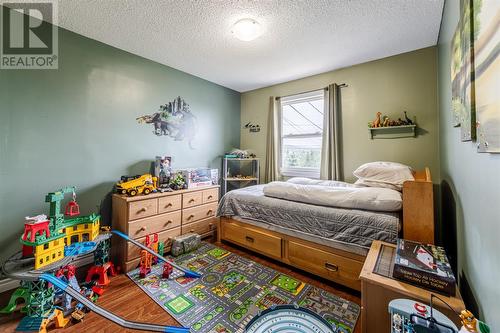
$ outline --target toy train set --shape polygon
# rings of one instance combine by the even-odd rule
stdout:
[[[153,257],[158,262],[163,261],[167,279],[175,268],[187,277],[198,278],[199,274],[170,262],[159,253],[161,248],[151,246],[154,241],[144,245],[117,231],[112,230],[108,227],[100,227],[100,215],[96,214],[81,217],[74,187],[68,187],[47,194],[45,200],[50,204],[49,217],[43,214],[25,218],[24,231],[20,239],[22,250],[12,256],[2,265],[4,276],[21,281],[21,286],[13,293],[7,306],[0,310],[0,313],[11,313],[17,310],[19,300],[25,301],[21,311],[27,314],[20,322],[16,331],[44,333],[52,322],[56,328],[64,327],[71,321],[82,321],[86,312],[92,311],[125,328],[150,331],[180,333],[189,332],[189,328],[167,326],[133,322],[123,319],[100,307],[95,303],[109,283],[108,275],[115,275],[114,265],[109,259],[110,239],[113,234],[123,238],[142,249],[141,254],[151,262]],[[83,256],[93,254],[94,264],[88,271],[84,282],[80,284],[75,277],[76,267],[72,263]],[[61,214],[61,203],[68,192],[73,194],[72,200],[66,205],[65,212]],[[148,274],[146,266],[144,273]]]

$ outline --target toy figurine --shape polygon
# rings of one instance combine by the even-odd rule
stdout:
[[[163,269],[162,278],[167,279],[169,279],[170,275],[173,271],[173,268],[171,264],[167,262],[165,262],[163,266]]]
[[[407,125],[413,125],[414,123],[407,115],[407,111],[404,111],[404,115],[405,119]]]
[[[377,112],[376,114],[376,118],[375,119],[372,123],[372,127],[375,128],[380,127],[381,121],[381,114],[382,116],[381,112]]]
[[[388,116],[384,116],[383,119],[382,127],[388,127],[389,125],[389,118]]]

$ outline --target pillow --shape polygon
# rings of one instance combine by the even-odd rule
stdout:
[[[386,188],[391,189],[402,192],[402,185],[397,185],[383,182],[373,181],[364,179],[360,179],[356,180],[354,184],[359,187],[365,187]]]
[[[412,169],[408,166],[399,163],[389,162],[373,162],[360,165],[353,173],[358,179],[354,184],[361,186],[390,188],[400,190],[401,192],[403,183],[408,180],[414,180]]]

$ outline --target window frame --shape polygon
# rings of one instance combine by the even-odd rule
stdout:
[[[315,101],[320,99],[325,100],[324,89],[320,89],[308,92],[296,94],[280,98],[280,113],[279,118],[280,140],[279,165],[280,175],[287,177],[304,177],[316,179],[320,179],[320,168],[315,168],[291,167],[286,168],[283,164],[283,139],[288,138],[315,138],[322,137],[323,132],[312,133],[308,134],[283,135],[283,106],[305,102]]]

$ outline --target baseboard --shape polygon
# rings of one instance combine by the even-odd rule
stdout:
[[[4,279],[0,279],[0,293],[2,293],[16,288],[19,287],[20,282],[17,280],[9,278],[2,278]],[[92,264],[93,262],[93,254],[89,254],[80,258],[71,263],[77,267],[80,267]]]

